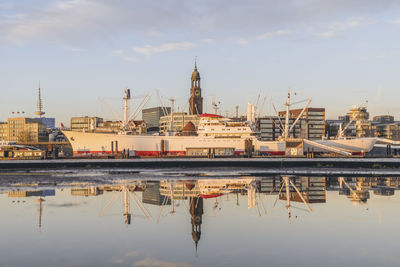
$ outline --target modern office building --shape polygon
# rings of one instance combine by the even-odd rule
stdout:
[[[55,118],[41,117],[37,119],[41,120],[42,124],[44,124],[47,129],[55,129]]]
[[[322,139],[325,133],[325,108],[312,108],[310,107],[305,109],[300,119],[305,119],[305,127],[302,126],[300,127],[303,138],[311,140],[317,140]],[[289,115],[291,119],[296,119],[301,113],[303,109],[295,109],[289,111]],[[277,114],[281,117],[281,119],[286,117],[286,111],[282,111]]]
[[[152,107],[154,108],[150,108],[144,109],[142,111],[142,120],[146,122],[147,126],[149,129],[154,128],[159,128],[160,126],[160,118],[169,114],[170,114],[171,110],[171,108],[169,107],[165,107],[163,112],[163,108],[161,107]]]
[[[386,123],[394,123],[394,117],[390,115],[382,115],[378,116],[374,116],[372,122],[377,123],[381,123],[379,124]]]
[[[285,119],[280,118],[276,116],[275,117],[271,117],[259,118],[257,122],[257,127],[260,133],[261,140],[268,141],[272,141],[276,140],[283,135],[283,130],[285,122]],[[298,121],[289,134],[293,137],[298,138],[307,138],[306,131],[306,120],[302,118],[298,120]],[[293,124],[296,118],[289,118],[289,126]]]

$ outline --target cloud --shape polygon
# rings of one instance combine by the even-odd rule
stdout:
[[[9,10],[14,8],[13,4],[11,3],[0,3],[0,10]]]
[[[268,39],[273,37],[280,36],[290,35],[292,32],[288,30],[276,30],[278,31],[268,32],[264,33],[257,36],[257,39],[262,40]]]
[[[146,258],[135,262],[134,265],[135,266],[157,267],[193,267],[194,265],[190,263],[186,263],[174,262],[164,261],[149,257]]]
[[[189,42],[185,41],[183,42],[175,42],[165,43],[157,46],[147,45],[143,47],[134,47],[133,50],[138,53],[140,53],[147,56],[150,56],[157,53],[161,53],[170,51],[183,50],[187,50],[193,48],[196,44],[192,42]]]
[[[320,38],[325,39],[329,39],[334,37],[350,29],[352,29],[358,27],[367,21],[365,19],[361,17],[356,17],[358,18],[350,18],[343,22],[338,22],[332,23],[328,28],[330,29],[327,31],[323,32],[319,34]]]
[[[111,51],[111,53],[121,58],[126,61],[131,62],[138,62],[138,59],[135,57],[124,54],[126,53],[121,49],[118,49]]]
[[[123,54],[123,50],[119,49],[115,50],[113,50],[112,53],[118,55],[119,55]]]
[[[367,17],[375,15],[383,10],[391,10],[400,4],[394,0],[365,0],[287,1],[283,4],[275,0],[229,0],[218,1],[208,0],[192,2],[180,0],[158,1],[121,0],[117,1],[101,0],[57,0],[40,2],[39,6],[18,1],[2,4],[0,8],[9,9],[5,14],[0,14],[0,42],[11,44],[23,44],[31,42],[66,43],[81,47],[82,42],[103,40],[113,42],[115,38],[125,34],[134,40],[146,38],[158,38],[172,35],[176,36],[176,40],[192,38],[204,39],[211,34],[219,39],[228,39],[233,37],[246,35],[253,36],[262,31],[269,33],[269,29],[284,28],[293,28],[297,25],[311,25],[322,24],[340,17]],[[322,33],[322,37],[329,38],[339,32],[335,28],[324,31],[332,33]],[[347,23],[353,27],[360,22],[351,21]],[[268,33],[265,37],[270,38]]]
[[[121,57],[126,61],[131,62],[137,62],[138,61],[136,57],[125,56]]]
[[[400,25],[400,18],[396,19],[391,22],[394,24]]]
[[[207,44],[212,44],[214,41],[214,39],[209,38],[205,38],[201,40],[203,42]]]
[[[235,40],[241,45],[247,45],[251,43],[256,40],[264,40],[280,36],[283,36],[292,34],[292,32],[288,30],[279,30],[275,31],[272,31],[263,33],[251,38],[243,38],[243,37],[233,39]]]
[[[252,40],[245,38],[238,38],[237,41],[240,45],[246,45],[252,42],[250,41]]]

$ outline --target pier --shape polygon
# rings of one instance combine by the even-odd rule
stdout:
[[[240,169],[244,171],[254,169],[262,169],[263,171],[280,172],[290,174],[294,168],[307,169],[307,173],[311,172],[315,174],[332,173],[336,170],[340,173],[348,174],[355,173],[362,175],[370,174],[374,175],[384,172],[390,175],[400,175],[400,158],[313,158],[309,159],[305,158],[254,158],[250,159],[242,158],[219,158],[215,159],[181,158],[168,159],[164,158],[153,158],[151,159],[69,159],[47,160],[29,160],[7,161],[0,161],[0,173],[8,170],[51,169],[73,169],[80,168],[87,169],[118,168],[141,169],[163,169],[180,168],[184,169],[199,168],[227,168]],[[322,172],[318,170],[325,170]]]

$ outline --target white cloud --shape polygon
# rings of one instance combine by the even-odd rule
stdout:
[[[325,39],[329,39],[334,37],[350,29],[354,29],[354,28],[358,27],[367,21],[365,18],[359,17],[355,17],[357,18],[350,18],[343,22],[337,22],[333,23],[329,26],[329,30],[326,31],[319,34],[320,38]]]
[[[394,24],[400,25],[400,18],[396,19],[391,22]]]
[[[379,12],[400,5],[393,0],[353,0],[339,1],[335,0],[317,1],[288,1],[281,5],[275,0],[247,0],[197,1],[195,5],[191,5],[182,0],[156,1],[143,1],[121,0],[117,1],[101,0],[64,0],[42,1],[40,6],[8,0],[9,4],[0,4],[0,9],[11,9],[0,16],[0,42],[4,43],[23,44],[31,42],[63,43],[82,47],[82,42],[96,40],[114,41],[115,37],[127,36],[132,39],[155,38],[174,35],[189,38],[198,38],[202,40],[208,36],[218,36],[218,39],[231,39],[235,36],[253,36],[262,31],[267,32],[260,35],[260,39],[267,39],[273,36],[286,35],[285,31],[268,32],[272,29],[291,27],[298,25],[320,25],[333,20],[339,16],[356,17],[347,22],[348,27],[356,27],[362,23],[357,17],[371,17]],[[341,31],[335,28],[343,26],[334,26],[323,31],[322,38],[325,32],[331,31],[335,33],[328,36],[333,36]]]
[[[129,56],[124,56],[122,57],[125,61],[132,62],[137,62],[138,61],[137,58]]]
[[[237,41],[239,44],[243,45],[247,45],[252,42],[251,41],[250,39],[242,38],[238,38]]]
[[[13,4],[11,3],[0,3],[0,10],[9,10],[14,8]]]
[[[150,56],[157,53],[161,53],[170,51],[183,50],[187,50],[193,48],[196,44],[192,42],[188,42],[187,41],[183,42],[174,42],[166,43],[156,46],[151,45],[147,45],[143,47],[134,47],[133,50],[138,53],[140,53],[147,56]]]
[[[214,42],[214,39],[209,38],[205,38],[201,40],[203,42],[207,44],[210,44]]]
[[[262,40],[268,39],[273,37],[280,36],[290,35],[292,32],[288,30],[276,30],[278,31],[268,32],[264,33],[257,36],[257,39]]]
[[[123,54],[123,50],[119,49],[115,50],[113,50],[112,53],[118,55],[119,55]]]
[[[320,33],[320,37],[323,39],[329,39],[334,37],[335,35],[336,37],[336,32],[332,30],[331,31],[327,31],[327,32]]]
[[[111,53],[117,56],[118,56],[124,60],[130,62],[137,62],[138,60],[137,58],[132,56],[126,55],[122,49],[117,49],[112,51],[111,52]]]

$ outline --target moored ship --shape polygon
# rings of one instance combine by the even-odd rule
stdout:
[[[181,136],[172,134],[163,136],[158,135],[133,135],[121,133],[115,134],[88,132],[62,131],[71,143],[74,155],[100,155],[116,153],[120,153],[123,151],[132,151],[138,156],[158,156],[162,155],[191,156],[203,156],[212,153],[217,156],[235,156],[243,155],[250,143],[256,153],[260,153],[274,155],[283,155],[285,152],[285,142],[281,141],[259,141],[254,134],[250,127],[244,123],[232,122],[227,119],[217,115],[209,114],[202,114],[198,128],[197,135]]]

